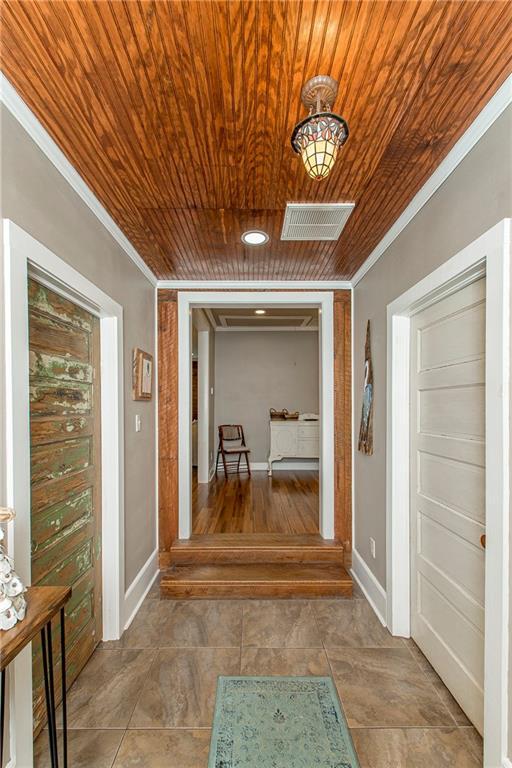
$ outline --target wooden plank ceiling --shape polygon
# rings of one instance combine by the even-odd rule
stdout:
[[[362,2],[237,1],[213,2],[118,1],[54,2],[3,2],[2,70],[159,278],[194,279],[349,279],[512,69],[512,4],[506,2],[369,0]],[[303,82],[317,74],[331,74],[341,83],[334,109],[349,122],[350,135],[329,178],[321,183],[309,180],[289,141],[294,124],[306,114],[299,97]],[[355,201],[356,208],[338,242],[283,242],[279,240],[286,201]],[[251,249],[240,244],[240,233],[253,226],[269,232],[270,244]]]

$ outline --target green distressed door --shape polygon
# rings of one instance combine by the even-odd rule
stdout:
[[[99,320],[85,310],[30,278],[28,285],[29,311],[31,463],[31,507],[32,585],[72,585],[72,597],[66,608],[67,682],[71,684],[89,658],[102,635],[101,587],[101,484]],[[36,733],[43,724],[45,715],[41,649],[39,642],[33,642],[34,721]],[[59,625],[58,620],[53,625],[56,690],[60,690]]]

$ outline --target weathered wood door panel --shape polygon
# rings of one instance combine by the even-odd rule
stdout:
[[[101,639],[101,506],[99,320],[83,309],[33,280],[28,280],[30,355],[31,492],[32,581],[34,585],[71,585],[74,592],[66,608],[67,680],[70,686]],[[45,716],[41,650],[39,643],[33,643],[34,695],[34,718],[36,731],[42,725]],[[59,656],[59,621],[54,622],[55,659]],[[60,661],[55,666],[56,678],[60,680]]]

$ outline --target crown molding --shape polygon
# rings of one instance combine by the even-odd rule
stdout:
[[[83,201],[128,256],[151,283],[156,286],[157,282],[156,277],[128,239],[121,230],[67,158],[5,76],[0,71],[0,100]]]
[[[350,281],[323,281],[269,280],[239,280],[158,280],[157,289],[190,290],[263,290],[267,289],[273,290],[349,290],[353,287]]]
[[[503,112],[512,102],[512,75],[510,75],[487,103],[479,114],[425,183],[379,243],[352,278],[351,283],[354,288],[380,258],[404,229],[439,188]]]

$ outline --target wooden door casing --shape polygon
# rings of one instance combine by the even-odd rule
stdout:
[[[158,293],[158,430],[159,452],[158,458],[159,530],[159,561],[161,569],[170,566],[170,547],[178,537],[179,526],[178,517],[179,494],[178,473],[178,296],[178,290],[160,289]],[[352,532],[352,425],[351,402],[352,370],[351,345],[351,290],[334,290],[333,294],[334,368],[334,526],[335,538],[344,544],[344,566],[351,567]],[[205,289],[205,300],[209,292]]]
[[[29,364],[31,452],[31,560],[33,585],[69,585],[74,590],[66,608],[67,663],[67,681],[70,686],[90,656],[102,636],[101,527],[101,440],[100,417],[100,335],[98,318],[30,278],[28,285],[29,311]],[[40,642],[33,642],[34,727],[37,732],[44,723],[45,713]],[[60,680],[59,639],[59,620],[54,622],[55,676]]]

